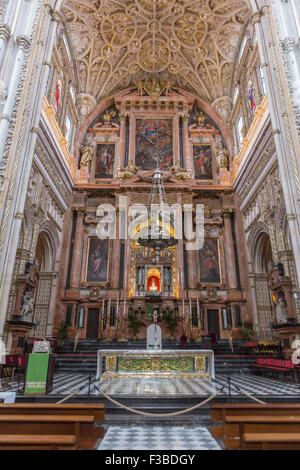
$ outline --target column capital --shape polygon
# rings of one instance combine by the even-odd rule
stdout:
[[[4,23],[0,23],[0,39],[4,39],[5,40],[9,38],[11,34],[11,30],[10,26]]]
[[[128,114],[126,113],[120,113],[119,116],[121,124],[123,122],[125,123],[128,116]]]
[[[83,207],[72,207],[72,212],[76,212],[78,217],[84,217],[84,216],[86,213],[86,209]]]
[[[183,122],[187,122],[189,119],[190,115],[187,113],[185,114],[181,114],[180,117],[182,118]]]
[[[222,210],[222,214],[224,219],[229,218],[231,218],[231,215],[235,213],[235,209],[231,208],[227,208]]]
[[[254,25],[261,22],[261,13],[259,12],[255,12],[251,17],[251,23]]]
[[[60,22],[62,18],[60,12],[56,10],[51,10],[51,18],[53,22],[57,22],[58,23]]]

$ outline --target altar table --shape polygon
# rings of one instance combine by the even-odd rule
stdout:
[[[126,375],[131,376],[145,375],[150,376],[152,375],[165,377],[171,375],[191,377],[215,378],[214,355],[213,350],[169,350],[165,349],[159,350],[123,350],[112,349],[108,350],[98,350],[97,359],[97,373],[96,378],[103,376],[117,377]],[[105,358],[105,367],[103,364],[103,358]]]

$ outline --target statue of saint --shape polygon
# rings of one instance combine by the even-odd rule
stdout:
[[[283,324],[287,322],[287,308],[285,300],[283,297],[279,297],[278,302],[276,305],[276,319],[278,324]]]
[[[22,304],[21,317],[26,321],[31,321],[31,318],[33,314],[34,304],[34,300],[31,294],[28,290],[25,290],[23,294]]]
[[[178,161],[176,161],[175,165],[172,166],[171,165],[170,170],[174,177],[185,180],[189,178],[189,176],[186,169],[181,168],[180,166],[180,162]]]
[[[217,168],[220,169],[227,169],[228,167],[228,162],[229,152],[223,147],[222,142],[219,143],[219,147],[216,151],[216,156]]]
[[[133,162],[130,158],[128,161],[128,164],[126,168],[121,168],[119,173],[118,178],[126,179],[131,177],[135,175],[140,169],[140,168],[134,165],[133,166]]]
[[[81,146],[80,149],[81,156],[80,163],[80,169],[84,168],[85,167],[89,167],[91,161],[93,156],[93,148],[91,143],[87,142]]]

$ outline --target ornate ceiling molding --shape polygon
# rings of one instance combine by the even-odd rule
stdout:
[[[149,0],[64,0],[61,11],[68,26],[78,65],[80,88],[79,92],[94,96],[96,101],[120,89],[133,85],[135,81],[147,78],[158,69],[163,80],[171,80],[178,86],[192,92],[211,103],[219,98],[230,95],[231,79],[236,51],[243,26],[248,19],[250,11],[246,0],[160,0],[156,2]],[[157,43],[154,4],[158,3],[159,34]]]

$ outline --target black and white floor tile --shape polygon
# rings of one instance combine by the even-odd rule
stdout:
[[[219,396],[228,395],[228,384],[227,377],[219,374],[214,382],[207,379],[165,378],[130,378],[126,377],[122,378],[112,378],[94,382],[98,386],[106,393],[110,395],[122,397],[131,396],[155,397],[162,396],[171,396],[178,397],[187,396],[191,397],[204,396],[208,396],[212,394],[221,387],[225,386]],[[247,374],[237,374],[231,376],[231,391],[232,395],[241,395],[241,393],[234,385],[239,387],[248,393],[258,396],[281,396],[290,397],[300,396],[300,384],[286,382],[273,378],[269,378]],[[50,395],[67,395],[79,388],[78,395],[86,395],[88,392],[88,375],[80,373],[58,373],[54,375],[53,385],[53,389]],[[2,378],[0,389],[1,392],[10,391],[17,391],[21,389],[23,384],[23,376],[19,382],[17,376],[13,378]],[[92,382],[91,389],[91,395],[98,395],[99,393],[94,387]]]
[[[221,450],[219,446],[205,427],[201,426],[149,426],[143,425],[119,426],[111,425],[108,429],[103,440],[98,447],[98,450]]]

